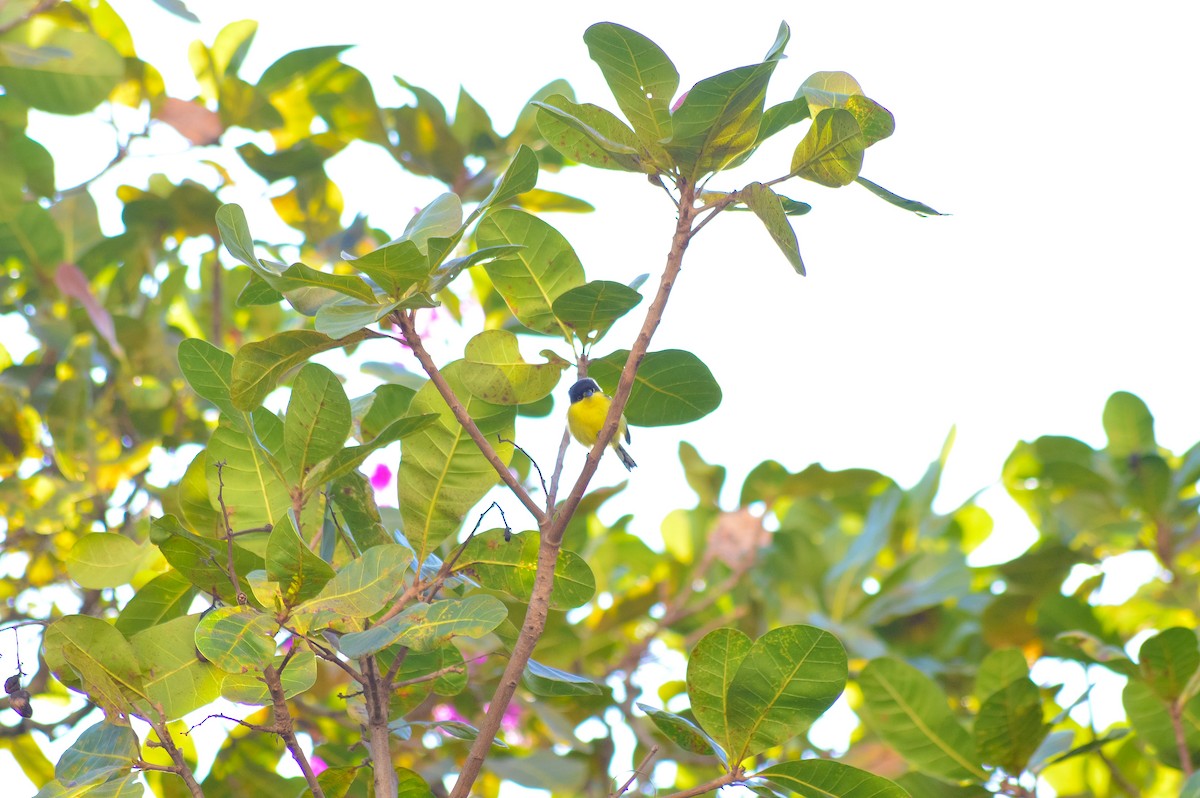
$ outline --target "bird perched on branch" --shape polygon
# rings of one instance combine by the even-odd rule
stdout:
[[[570,432],[577,441],[590,449],[595,443],[603,426],[612,402],[612,398],[602,392],[596,381],[590,378],[583,378],[573,384],[569,390],[570,405],[567,414]],[[631,439],[626,419],[622,414],[615,434],[610,445],[626,469],[631,471],[637,464],[621,444],[621,438],[628,444]]]

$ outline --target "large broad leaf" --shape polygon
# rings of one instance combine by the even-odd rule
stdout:
[[[388,425],[374,438],[362,444],[343,448],[327,461],[321,469],[313,473],[308,481],[308,486],[321,485],[339,478],[357,469],[372,452],[395,441],[409,436],[437,423],[438,416],[434,414],[425,414],[400,418]]]
[[[178,350],[178,361],[183,375],[195,392],[212,403],[227,416],[234,418],[239,414],[232,402],[232,373],[234,357],[209,343],[196,338],[189,338],[180,343]]]
[[[440,195],[430,202],[411,218],[401,237],[392,243],[396,243],[402,240],[412,241],[422,253],[429,253],[432,239],[452,239],[460,232],[463,224],[462,202],[456,194],[447,192]]]
[[[127,584],[135,576],[142,566],[144,549],[129,538],[117,533],[87,533],[78,539],[66,557],[66,565],[68,573],[74,581],[84,588],[93,589],[111,588]]]
[[[268,578],[281,586],[286,604],[292,605],[305,601],[316,596],[335,575],[332,567],[311,550],[302,537],[295,511],[289,508],[283,519],[275,525],[268,540],[265,561]]]
[[[1014,681],[1028,677],[1029,669],[1024,654],[1017,648],[1006,648],[989,652],[980,665],[976,675],[975,694],[981,704],[995,693]]]
[[[341,450],[350,432],[351,422],[350,403],[340,382],[331,370],[321,364],[309,363],[300,369],[293,384],[284,422],[284,448],[297,473],[302,475],[315,464]]]
[[[316,331],[293,330],[276,334],[265,340],[243,346],[235,356],[231,374],[231,398],[234,406],[242,410],[250,410],[258,406],[273,391],[284,374],[321,352],[350,345],[371,336],[366,330],[336,340]]]
[[[1139,651],[1138,657],[1142,677],[1155,693],[1165,701],[1171,702],[1180,698],[1200,665],[1200,651],[1195,630],[1181,627],[1172,627],[1146,640]]]
[[[527,363],[520,354],[517,336],[505,330],[487,330],[474,336],[466,345],[461,373],[463,382],[472,395],[491,403],[501,405],[529,404],[548,396],[557,384],[562,374],[571,364],[551,351],[542,352],[548,362],[543,364]]]
[[[795,795],[817,798],[909,798],[909,793],[899,785],[887,779],[839,762],[825,759],[810,759],[806,760],[779,763],[755,774],[755,778],[763,778]]]
[[[205,615],[195,629],[194,638],[196,649],[218,668],[229,673],[260,672],[269,664],[275,652],[276,645],[272,636],[279,627],[273,617],[246,606],[232,606],[215,609]]]
[[[608,110],[592,104],[578,104],[561,95],[553,95],[535,104],[538,109],[537,122],[539,130],[548,143],[564,156],[575,162],[593,167],[638,172],[657,172],[645,143],[623,122]],[[663,161],[670,160],[664,151],[659,158]]]
[[[898,207],[915,213],[920,216],[938,216],[947,215],[937,211],[924,203],[904,198],[860,176],[854,181],[866,188],[877,196]]]
[[[614,323],[642,301],[642,296],[634,289],[621,283],[609,281],[592,281],[562,293],[553,301],[552,310],[558,320],[573,330],[581,342],[589,344],[599,341]]]
[[[290,657],[281,654],[273,658],[271,665],[279,674],[281,685],[286,699],[310,689],[315,683],[317,676],[316,657],[311,651],[302,650],[295,653]],[[269,689],[261,674],[254,672],[241,674],[227,674],[220,685],[220,695],[227,700],[249,705],[267,705],[272,703]]]
[[[795,150],[791,164],[791,173],[828,187],[840,187],[855,181],[862,166],[864,149],[866,145],[857,120],[850,111],[839,108],[823,110],[814,117],[812,125]]]
[[[472,219],[492,206],[506,203],[535,188],[539,170],[537,156],[530,147],[521,144],[508,167],[489,194],[471,215]]]
[[[710,756],[717,755],[718,746],[701,729],[688,719],[676,714],[641,703],[636,703],[637,708],[647,714],[658,729],[673,742],[685,750],[699,755]]]
[[[176,719],[215,700],[221,694],[221,683],[224,676],[216,667],[197,656],[194,641],[196,628],[200,620],[200,615],[182,617],[145,629],[132,637],[130,643],[141,668],[149,704],[141,710],[154,717],[149,708],[160,711],[165,719]]]
[[[687,688],[693,714],[704,730],[729,751],[729,741],[735,733],[734,713],[738,710],[729,702],[729,688],[739,667],[752,648],[753,642],[748,636],[736,629],[722,628],[705,635],[697,644],[689,656],[686,676]]]
[[[436,601],[432,604],[416,604],[386,622],[366,631],[344,635],[339,642],[339,650],[348,657],[354,658],[378,651],[396,642],[418,651],[430,651],[447,643],[456,636],[479,638],[492,631],[509,616],[504,603],[490,595],[478,594],[464,598]]]
[[[138,589],[121,611],[115,623],[116,629],[129,638],[141,631],[183,616],[187,612],[197,590],[179,571],[171,570],[156,577]]]
[[[814,118],[821,110],[843,107],[852,96],[863,94],[862,88],[854,78],[846,72],[835,71],[816,72],[804,81],[796,94],[797,98],[804,97]]]
[[[206,449],[206,473],[209,495],[222,501],[234,531],[269,525],[280,519],[291,503],[288,487],[277,469],[278,458],[283,454],[283,425],[274,414],[260,407],[253,415],[256,438],[223,425],[215,430]]]
[[[703,417],[717,408],[722,400],[722,391],[706,365],[693,354],[683,350],[664,350],[647,354],[639,367],[625,413],[628,423],[637,426],[662,426],[688,423]],[[628,350],[619,350],[601,358],[590,362],[589,373],[610,395],[614,392],[629,354]]]
[[[673,116],[674,133],[665,146],[683,170],[693,178],[720,170],[751,149],[759,139],[767,86],[790,35],[789,29],[783,23],[776,45],[763,63],[734,69],[700,81],[690,90]]]
[[[473,537],[464,549],[455,566],[456,572],[467,571],[484,587],[506,593],[522,601],[528,601],[532,594],[536,575],[540,536],[535,532],[525,532],[505,540],[506,530],[494,529]],[[549,600],[551,609],[566,610],[583,605],[594,597],[596,585],[594,575],[585,560],[571,551],[563,550],[556,563],[553,589]]]
[[[975,745],[970,735],[957,721],[951,712],[945,695],[934,682],[913,667],[899,660],[884,658],[871,661],[860,676],[860,685],[865,699],[868,723],[914,767],[949,780],[982,780],[987,776],[980,767]]]
[[[111,44],[93,33],[60,26],[48,15],[40,15],[0,35],[0,83],[8,94],[39,110],[51,113],[72,115],[86,113],[104,101],[125,75],[124,59]]]
[[[314,329],[332,338],[343,337],[376,323],[401,306],[401,301],[367,304],[351,300],[346,300],[324,305],[318,310],[314,322]]]
[[[1042,700],[1037,686],[1026,677],[1014,681],[994,693],[982,704],[974,726],[975,741],[982,761],[1003,768],[1007,773],[1018,774],[1024,770],[1050,728],[1043,720]]]
[[[804,730],[834,703],[844,690],[847,673],[847,656],[840,642],[831,634],[811,626],[793,625],[771,630],[757,640],[740,663],[727,691],[728,750],[731,760],[739,762],[749,756],[785,742]]]
[[[1154,419],[1144,401],[1135,395],[1124,391],[1118,391],[1110,396],[1105,405],[1103,416],[1103,422],[1108,441],[1107,450],[1110,455],[1120,458],[1135,454],[1141,455],[1154,454],[1157,449],[1154,430]]]
[[[597,63],[619,106],[641,139],[647,142],[657,143],[670,138],[672,133],[671,103],[679,84],[678,72],[663,50],[646,37],[624,26],[605,22],[591,25],[584,34],[590,57]]]
[[[399,299],[411,289],[429,277],[432,270],[427,256],[413,240],[402,239],[386,245],[358,258],[346,261],[352,266],[367,275],[390,296],[395,299]]]
[[[522,682],[529,691],[536,695],[546,697],[564,697],[590,695],[602,695],[605,688],[588,678],[547,666],[530,658],[522,674]]]
[[[559,334],[570,341],[570,332],[553,315],[552,304],[561,294],[585,282],[583,267],[571,246],[561,234],[547,223],[523,211],[515,209],[501,209],[484,217],[474,234],[479,247],[521,244],[524,248],[513,255],[489,263],[484,267],[496,288],[520,322],[533,330],[549,334]]]
[[[100,619],[81,615],[68,615],[49,625],[44,633],[42,653],[50,669],[66,687],[88,693],[92,701],[108,709],[126,709],[130,700],[144,696],[140,668],[133,651],[125,637],[110,624]]]
[[[350,622],[369,617],[383,608],[387,602],[403,588],[403,577],[412,560],[412,551],[408,547],[397,544],[384,544],[367,549],[362,555],[341,568],[316,597],[296,607],[292,617],[304,621],[307,628],[318,629],[323,625],[344,626]]]
[[[232,552],[233,566],[238,585],[237,591],[233,590],[231,577],[227,570],[229,563],[229,549],[224,539],[196,535],[184,528],[174,516],[166,515],[151,522],[151,537],[169,564],[187,579],[195,587],[208,594],[216,593],[226,603],[237,604],[239,591],[244,594],[251,592],[246,577],[247,573],[264,568],[262,558],[244,548],[241,543],[248,536],[241,536],[236,539]],[[248,596],[251,603],[257,605],[253,596]]]
[[[748,185],[740,194],[742,200],[761,221],[773,240],[796,271],[805,276],[805,269],[798,247],[797,238],[784,210],[780,197],[771,188],[756,182]]]
[[[1160,759],[1172,767],[1180,767],[1179,745],[1169,708],[1146,683],[1132,678],[1122,691],[1122,702],[1130,723],[1140,739],[1154,749]],[[1200,696],[1190,700],[1183,706],[1180,719],[1185,743],[1193,762],[1200,756]]]
[[[133,761],[140,758],[140,748],[136,734],[129,725],[119,725],[105,721],[87,728],[71,746],[61,754],[54,771],[56,779],[65,785],[81,785],[99,782],[129,769]]]
[[[498,481],[498,475],[456,419],[434,384],[428,383],[418,391],[410,406],[410,414],[436,413],[438,420],[408,438],[404,446],[398,476],[398,497],[405,534],[421,561],[462,525],[465,514]],[[450,363],[443,371],[443,375],[483,435],[491,442],[505,464],[512,458],[512,443],[495,443],[501,438],[513,440],[516,408],[490,404],[474,397],[465,388],[461,374],[462,362]]]

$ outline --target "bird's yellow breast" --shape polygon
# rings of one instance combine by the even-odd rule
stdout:
[[[597,393],[580,400],[571,404],[567,412],[569,429],[573,437],[582,444],[589,447],[595,444],[600,430],[606,418],[611,402],[608,397]]]

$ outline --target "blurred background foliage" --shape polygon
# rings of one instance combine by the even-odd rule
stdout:
[[[609,795],[631,746],[633,763],[660,745],[654,780],[661,790],[684,790],[712,779],[718,764],[677,722],[652,722],[638,703],[690,720],[685,657],[712,630],[734,626],[754,640],[776,627],[806,623],[837,635],[850,657],[846,697],[817,725],[761,755],[760,762],[827,756],[894,780],[914,796],[1031,795],[1051,787],[1059,796],[1200,796],[1194,765],[1200,753],[1200,661],[1196,637],[1199,444],[1178,455],[1156,444],[1151,413],[1136,396],[1118,392],[1104,408],[1105,447],[1053,435],[1017,444],[1003,467],[1003,485],[1040,531],[1035,545],[1003,565],[973,566],[969,554],[994,531],[987,513],[971,502],[946,513],[933,510],[952,435],[921,481],[909,488],[868,469],[791,471],[769,458],[748,474],[730,503],[725,469],[682,442],[679,461],[698,499],[666,516],[659,541],[632,536],[617,486],[587,495],[567,534],[568,545],[594,573],[595,596],[575,610],[553,610],[536,661],[585,680],[581,687],[553,670],[528,672],[477,792],[494,797],[505,780],[560,796]],[[415,85],[410,105],[381,108],[365,75],[340,61],[341,46],[287,53],[255,78],[239,74],[257,23],[238,22],[188,49],[198,88],[195,98],[170,97],[155,67],[139,59],[124,22],[103,2],[12,1],[0,12],[0,313],[25,320],[33,347],[17,359],[0,343],[0,488],[5,626],[77,615],[106,620],[129,640],[157,624],[192,624],[163,641],[192,640],[198,592],[157,544],[178,533],[162,526],[164,513],[194,523],[212,504],[188,502],[208,480],[203,452],[218,416],[184,379],[176,352],[189,337],[227,352],[287,330],[310,329],[251,269],[221,254],[216,214],[231,178],[223,160],[236,157],[268,183],[288,187],[272,196],[274,211],[304,242],[275,258],[351,274],[342,257],[366,255],[401,232],[376,229],[362,216],[343,223],[349,203],[326,173],[326,161],[353,142],[370,142],[411,173],[436,179],[467,203],[482,202],[524,145],[544,170],[572,165],[541,137],[532,105],[503,136],[465,89],[452,108]],[[55,156],[26,134],[29,113],[118,115],[120,105],[146,114],[144,130],[118,130],[114,166],[157,126],[170,126],[192,145],[190,156],[211,168],[207,183],[158,175],[107,198],[55,183]],[[396,692],[391,710],[414,722],[395,729],[396,764],[415,791],[455,771],[467,745],[452,723],[478,719],[504,664],[488,638],[459,644],[469,679],[422,682]],[[65,779],[64,763],[47,758],[47,742],[95,726],[101,714],[52,675],[34,627],[20,627],[0,641],[11,689],[0,742],[37,787]],[[310,684],[292,693],[293,714],[342,795],[367,795],[357,721],[341,696],[353,688],[339,669],[312,661]],[[300,794],[305,783],[278,770],[284,747],[278,737],[230,725],[214,761],[199,763],[205,795]],[[482,305],[489,328],[526,332],[482,269],[437,294],[453,325],[465,297]],[[350,475],[341,484],[365,517],[347,525],[384,530],[396,511],[377,507],[363,476]],[[589,210],[584,199],[534,188],[511,199],[529,212]],[[1153,557],[1157,575],[1121,595],[1121,562]],[[232,128],[270,133],[271,152],[249,142],[226,152],[221,139]],[[96,201],[121,204],[122,231],[103,234]],[[186,794],[174,776],[148,771],[144,779],[158,796]],[[181,479],[162,483],[149,475],[163,460],[192,464]],[[187,758],[198,755],[186,731],[204,713],[169,726]],[[571,95],[570,85],[558,80],[530,92],[533,100]],[[166,762],[145,736],[133,744],[147,762]],[[84,542],[97,533],[121,538],[98,555]],[[381,422],[360,411],[355,430],[379,433]],[[436,658],[404,666],[419,675],[445,666]],[[129,610],[139,595],[156,602],[148,617]],[[782,775],[758,794],[788,794]],[[495,593],[510,611],[524,611],[517,597]],[[141,788],[97,780],[115,795]],[[390,374],[399,403],[404,383],[409,375]],[[529,463],[517,457],[513,466],[528,480]],[[443,721],[442,732],[415,723]]]

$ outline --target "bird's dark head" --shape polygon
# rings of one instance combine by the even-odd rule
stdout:
[[[592,378],[584,378],[573,384],[569,390],[569,396],[571,403],[575,403],[592,395],[600,392],[600,387]]]

